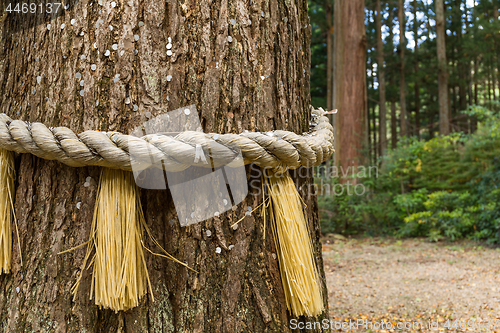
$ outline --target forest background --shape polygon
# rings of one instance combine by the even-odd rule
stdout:
[[[498,243],[500,222],[500,28],[498,0],[456,0],[364,1],[310,0],[309,7],[312,29],[311,58],[311,96],[313,106],[340,110],[333,118],[336,130],[336,153],[334,159],[316,170],[323,233],[362,234],[370,236],[385,235],[404,237],[424,236],[431,240],[468,238]],[[379,172],[368,174],[358,171],[370,166]],[[357,186],[358,191],[347,191],[350,185]]]

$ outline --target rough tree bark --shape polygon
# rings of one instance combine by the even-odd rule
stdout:
[[[406,47],[405,30],[405,17],[404,2],[403,0],[399,0],[398,7],[399,34],[399,44],[400,66],[400,123],[401,121],[400,129],[400,133],[401,137],[408,135],[407,126],[406,96],[405,87],[406,87],[405,78],[405,51]]]
[[[368,139],[366,131],[367,127],[366,64],[366,40],[364,20],[364,0],[353,0],[349,1],[335,0],[334,19],[336,29],[335,34],[335,78],[334,82],[335,98],[334,107],[340,111],[336,116],[335,128],[336,134],[335,146],[336,150],[335,157],[336,163],[346,168],[354,164],[356,165],[363,161],[361,149],[367,147]]]
[[[13,118],[29,121],[40,121],[50,126],[66,126],[77,132],[91,129],[128,132],[159,113],[196,103],[204,131],[225,132],[284,129],[301,133],[308,130],[310,37],[307,1],[217,0],[185,1],[103,1],[81,0],[63,15],[44,22],[40,16],[2,15],[0,50],[0,110]],[[89,235],[100,169],[94,167],[74,168],[25,154],[17,157],[15,210],[19,225],[21,253],[14,247],[11,274],[0,276],[0,324],[5,332],[288,332],[290,316],[287,312],[270,228],[265,241],[263,220],[257,211],[243,220],[237,230],[230,229],[229,223],[245,215],[248,206],[255,207],[262,198],[252,194],[234,209],[216,218],[185,228],[179,226],[169,190],[142,190],[141,195],[147,224],[166,251],[200,272],[196,274],[173,262],[146,254],[155,302],[148,296],[144,297],[140,306],[129,311],[116,314],[109,310],[100,310],[89,300],[90,276],[86,270],[76,301],[72,301],[70,289],[79,274],[85,251],[84,247],[62,255],[56,253],[84,243]],[[324,282],[316,200],[314,195],[305,196],[312,181],[311,176],[296,177],[306,204],[316,258]],[[166,55],[169,38],[172,44],[171,55]],[[87,177],[91,177],[90,186],[84,186]],[[216,246],[222,247],[222,253],[216,254]],[[147,239],[147,245],[154,249],[151,240]],[[207,236],[206,230],[212,230],[212,237]],[[20,254],[25,264],[20,266]]]
[[[381,4],[381,0],[377,0],[376,3],[376,21],[377,55],[379,90],[379,111],[380,121],[379,128],[380,156],[384,155],[387,148],[387,140],[386,99],[386,92],[385,73],[384,62],[383,43],[381,30],[382,26]]]
[[[447,135],[450,133],[450,129],[448,105],[448,79],[447,66],[445,42],[445,28],[444,5],[443,0],[435,0],[436,18],[436,33],[437,47],[438,69],[438,83],[439,105],[439,114],[440,134]]]

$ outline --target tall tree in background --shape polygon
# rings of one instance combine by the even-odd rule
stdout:
[[[309,0],[308,12],[310,16],[311,26],[311,91],[311,102],[313,106],[329,109],[333,108],[333,45],[334,41],[333,32],[333,0]]]
[[[390,99],[391,111],[391,148],[396,148],[398,139],[397,128],[396,103],[396,97]],[[391,59],[394,55],[394,32],[393,28],[394,12],[393,1],[391,0],[389,3],[389,13],[387,22],[389,29],[388,46],[389,44]],[[390,87],[394,87],[395,83],[395,76],[393,72],[389,79]]]
[[[445,25],[444,4],[443,0],[435,0],[436,20],[436,33],[437,47],[438,69],[438,78],[439,112],[439,124],[440,134],[447,136],[450,132],[449,114],[448,103],[448,78],[446,54],[445,39]]]
[[[332,0],[326,0],[325,9],[327,28],[326,36],[327,50],[327,101],[326,105],[328,111],[333,109],[334,98],[333,94],[334,84],[333,82],[334,78],[334,70],[333,72],[334,64],[334,39],[333,35],[334,31],[333,18],[333,4]]]
[[[382,30],[381,0],[376,0],[376,28],[377,50],[377,62],[379,90],[379,118],[380,116],[379,131],[380,156],[384,156],[387,146],[387,139],[386,102],[386,88],[385,77],[384,60],[383,43],[381,30]]]
[[[372,0],[367,0],[365,4],[366,41],[367,67],[366,75],[367,89],[368,94],[376,92],[375,85],[376,77],[373,73],[377,73],[376,54],[377,56],[376,47],[377,42],[376,39],[376,1]],[[379,128],[378,124],[379,120],[377,115],[378,103],[375,99],[367,99],[367,120],[368,154],[369,160],[364,162],[367,163],[375,164],[379,154]]]
[[[420,82],[419,75],[419,57],[418,52],[419,32],[418,34],[419,26],[419,22],[417,17],[418,7],[418,0],[413,0],[413,9],[414,23],[413,27],[414,43],[415,43],[414,50],[414,90],[415,112],[415,133],[418,138],[420,138],[420,89],[419,80]]]
[[[335,78],[334,82],[335,88],[335,102],[334,107],[340,110],[335,119],[336,141],[336,149],[335,158],[337,163],[344,167],[362,162],[362,148],[366,147],[367,139],[366,130],[367,126],[366,66],[366,43],[364,13],[364,0],[335,0],[334,14],[335,28]]]
[[[366,73],[368,109],[370,149],[372,155],[375,144],[377,153],[381,153],[385,126],[383,126],[384,107],[384,78],[385,82],[386,116],[388,145],[396,148],[398,137],[414,135],[425,140],[432,138],[444,124],[445,129],[440,132],[460,131],[475,132],[477,120],[460,113],[472,104],[491,106],[490,100],[498,99],[500,95],[500,29],[499,12],[500,0],[478,0],[474,1],[456,0],[439,1],[421,0],[380,0],[382,21],[378,23],[377,0],[370,0],[365,2],[365,29],[368,42],[366,64],[368,69]],[[312,25],[322,29],[313,29],[312,69],[312,98],[316,106],[327,106],[327,57],[327,34],[325,13],[328,9],[328,0],[308,0],[313,4],[320,6],[323,10],[310,9]],[[415,48],[409,48],[404,40],[406,28],[415,42]],[[335,15],[334,24],[341,24],[344,14]],[[338,87],[347,83],[336,77],[334,82]],[[380,51],[380,29],[382,33],[383,55]],[[434,26],[439,15],[439,32]],[[399,43],[396,37],[399,29]],[[414,22],[407,22],[412,17]]]
[[[399,0],[398,7],[399,34],[400,73],[400,123],[401,121],[400,130],[400,134],[402,138],[408,134],[407,129],[407,113],[406,108],[405,77],[405,51],[406,47],[405,28],[405,15],[404,0]]]
[[[500,93],[500,57],[498,57],[498,53],[500,52],[500,41],[499,39],[500,35],[499,31],[500,25],[499,19],[500,15],[499,12],[500,0],[493,0],[493,20],[494,32],[493,36],[494,40],[494,45],[493,43],[494,50],[493,54],[497,56],[493,58],[495,63],[494,68],[496,67],[497,74],[496,78],[499,95]],[[499,97],[500,100],[500,94]]]
[[[310,29],[306,2],[223,0],[179,2],[133,0],[116,2],[116,9],[106,0],[103,6],[92,0],[81,0],[63,15],[43,24],[36,24],[36,15],[2,14],[0,21],[0,111],[16,119],[42,122],[49,126],[66,126],[77,133],[87,130],[120,131],[126,133],[158,114],[192,104],[196,104],[204,131],[238,133],[242,131],[284,129],[301,133],[307,131],[309,118]],[[287,312],[273,237],[263,238],[265,224],[260,214],[252,214],[241,221],[236,231],[230,228],[230,222],[245,216],[248,206],[256,207],[263,197],[250,196],[234,209],[215,218],[184,228],[179,226],[171,194],[168,190],[140,190],[147,226],[167,251],[196,270],[196,274],[170,260],[145,254],[155,300],[148,294],[137,308],[119,313],[99,309],[89,297],[91,282],[89,271],[85,271],[76,300],[72,300],[70,289],[77,279],[85,254],[85,247],[60,255],[56,253],[83,244],[89,237],[100,169],[96,167],[72,168],[57,162],[41,159],[29,154],[21,154],[17,159],[15,206],[24,265],[21,266],[16,242],[14,246],[11,274],[0,276],[0,324],[3,332],[228,332],[290,332],[290,316]],[[306,195],[305,199],[316,256],[324,282],[316,198]],[[311,188],[312,178],[297,178],[305,188]],[[154,248],[151,240],[145,239],[145,247]],[[89,186],[83,185],[87,177],[92,177]],[[358,86],[353,86],[354,92],[365,91]],[[364,68],[364,58],[355,63]],[[206,230],[212,230],[213,237],[207,237]],[[322,283],[325,302],[328,294]],[[267,222],[267,235],[273,234]]]
[[[456,22],[454,24],[456,32],[456,48],[455,46],[456,60],[457,64],[456,65],[458,81],[458,108],[455,110],[459,112],[467,108],[467,59],[465,55],[464,48],[459,46],[464,44],[464,27],[467,23],[464,20],[464,16],[461,8],[462,0],[456,0],[455,2],[456,4],[453,9],[454,13],[454,17]],[[466,4],[464,7],[466,8]]]

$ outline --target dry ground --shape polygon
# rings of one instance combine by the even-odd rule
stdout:
[[[343,239],[337,236],[323,239],[323,252],[326,276],[329,292],[330,316],[334,322],[363,320],[373,328],[362,325],[358,330],[346,329],[340,331],[365,332],[500,332],[500,249],[485,247],[477,243],[468,242],[452,243],[430,243],[425,240],[367,239]],[[390,322],[396,329],[375,329],[381,321]],[[401,328],[406,322],[406,329],[397,329],[398,322]],[[429,327],[429,321],[434,324]],[[423,326],[417,326],[419,321]]]

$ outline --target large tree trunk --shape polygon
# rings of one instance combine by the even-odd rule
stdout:
[[[405,30],[405,17],[404,2],[403,0],[399,0],[398,11],[399,31],[400,73],[400,115],[401,129],[400,133],[401,137],[408,136],[407,125],[406,97],[405,86],[406,88],[405,77],[405,51],[406,47]]]
[[[376,5],[376,12],[377,10],[376,19],[377,57],[378,82],[379,84],[379,113],[380,119],[379,130],[380,156],[384,155],[387,148],[387,140],[386,101],[386,90],[385,75],[384,62],[383,43],[381,30],[382,26],[381,4],[381,0],[377,0]]]
[[[443,0],[435,0],[436,18],[436,33],[437,47],[438,69],[438,83],[439,105],[439,114],[440,134],[447,135],[450,133],[450,129],[448,105],[448,79],[447,66],[445,42],[445,28],[444,5]]]
[[[334,82],[335,88],[335,108],[339,109],[336,119],[335,127],[336,135],[335,145],[336,151],[336,162],[344,167],[350,167],[353,163],[356,165],[363,162],[361,149],[367,147],[367,112],[366,79],[366,40],[364,20],[364,0],[355,0],[349,1],[335,0],[334,18],[336,30],[335,35],[335,78]]]
[[[82,0],[63,15],[35,26],[34,16],[2,15],[0,62],[0,109],[14,119],[42,122],[49,126],[66,126],[77,132],[93,129],[129,133],[132,129],[160,113],[196,103],[204,131],[225,132],[284,129],[301,133],[308,130],[310,39],[307,2],[205,0],[180,3],[176,1],[134,1],[100,4],[96,1]],[[15,211],[19,226],[21,254],[14,243],[12,270],[10,274],[0,276],[0,321],[5,332],[289,332],[290,315],[287,311],[269,222],[264,240],[264,222],[258,211],[245,218],[235,231],[228,225],[246,214],[247,206],[255,207],[263,198],[251,194],[233,210],[192,226],[180,228],[169,190],[142,190],[141,198],[147,224],[160,243],[169,253],[199,272],[195,273],[171,261],[145,253],[155,301],[148,294],[137,308],[116,314],[109,310],[99,310],[89,298],[90,274],[86,270],[75,302],[69,292],[80,271],[85,252],[83,247],[61,255],[56,253],[84,243],[89,236],[100,170],[96,167],[73,168],[26,154],[17,157]],[[297,180],[305,201],[326,304],[326,292],[322,265],[316,197],[305,195],[313,180],[308,176]],[[154,248],[152,241],[147,239],[146,246]],[[172,54],[165,48],[170,40]],[[84,184],[90,176],[90,186]],[[20,265],[20,254],[25,265]]]

